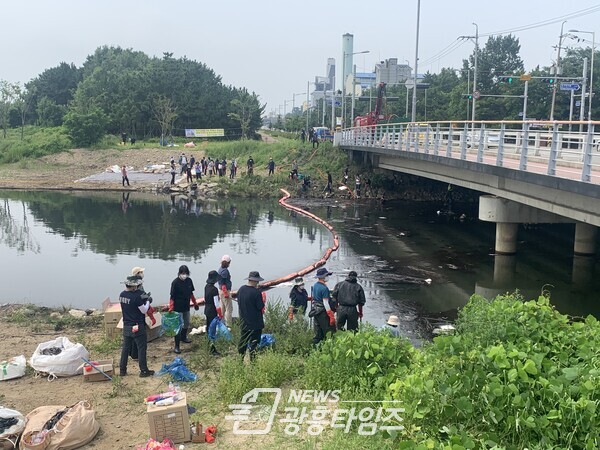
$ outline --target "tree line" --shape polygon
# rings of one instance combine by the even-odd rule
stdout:
[[[523,106],[524,82],[519,80],[519,76],[526,73],[522,59],[519,55],[521,46],[517,37],[507,36],[491,36],[478,53],[477,89],[483,96],[477,101],[476,120],[522,120]],[[443,68],[437,73],[427,72],[420,82],[429,84],[428,90],[417,90],[417,104],[416,113],[417,121],[458,121],[471,119],[471,107],[473,87],[475,51],[464,61],[461,68]],[[528,94],[527,119],[550,120],[552,84],[542,79],[551,79],[559,85],[562,80],[556,80],[552,66],[538,66],[527,72],[534,77],[529,83]],[[401,84],[387,87],[384,112],[391,122],[409,121],[411,116],[412,91]],[[580,48],[566,48],[566,53],[561,59],[561,78],[570,78],[574,81],[581,81],[584,57],[588,57],[588,75],[591,64],[591,46]],[[331,103],[320,101],[309,113],[310,126],[331,125]],[[554,119],[568,121],[571,107],[571,92],[558,89],[556,97]],[[361,98],[355,102],[355,116],[363,115],[374,108],[377,88],[373,88],[371,92],[363,91]],[[285,117],[285,126],[279,119],[276,126],[284,127],[289,131],[295,131],[306,127],[306,114],[297,110]],[[576,104],[581,100],[581,90],[575,92],[573,108],[573,120],[579,120],[581,107]],[[600,102],[593,102],[592,119],[599,117]],[[350,106],[347,107],[346,126],[350,126]],[[510,82],[502,77],[506,75],[515,75]],[[349,96],[345,102],[348,106],[352,102]],[[595,80],[600,73],[597,69],[594,74]],[[588,119],[586,105],[584,117]],[[335,114],[340,117],[340,107]]]
[[[0,80],[0,123],[5,139],[7,129],[32,125],[51,127],[64,126],[75,146],[88,146],[97,142],[106,134],[126,133],[139,139],[157,136],[183,135],[185,128],[224,128],[226,137],[252,137],[261,125],[264,108],[256,94],[245,89],[223,84],[220,76],[204,64],[184,57],[175,59],[172,53],[164,53],[162,58],[150,57],[143,52],[117,47],[103,46],[87,57],[81,68],[64,62],[46,70],[24,85]]]

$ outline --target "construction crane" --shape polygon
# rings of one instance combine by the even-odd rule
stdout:
[[[378,86],[377,97],[376,101],[375,110],[370,112],[363,116],[357,116],[354,120],[354,126],[357,127],[375,125],[381,121],[384,121],[388,119],[382,112],[383,108],[383,103],[385,98],[386,90],[386,82],[380,82]]]

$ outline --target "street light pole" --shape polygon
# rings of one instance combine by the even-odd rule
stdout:
[[[419,38],[420,16],[420,5],[421,1],[417,0],[417,11],[416,32],[415,55],[415,59],[413,81],[413,90],[412,103],[411,122],[416,122],[416,105],[417,101],[416,94],[418,63],[418,52]]]
[[[477,90],[477,85],[478,63],[478,55],[479,51],[478,42],[478,25],[475,23],[472,24],[476,26],[475,43],[475,49],[474,66],[473,89],[472,109],[471,114],[471,120],[475,122],[476,114],[476,99],[474,94]],[[474,132],[474,126],[474,122],[472,128]]]
[[[346,84],[346,80],[347,74],[343,73],[342,88],[342,127],[346,126],[345,125],[346,113],[345,104],[346,90],[345,88]],[[365,51],[356,52],[350,53],[343,53],[343,62],[342,66],[344,71],[345,71],[346,64],[345,63],[346,57],[361,54],[371,53],[367,50]],[[353,76],[353,89],[354,85],[356,70],[354,65]],[[354,106],[354,93],[353,95],[352,106],[352,111]]]
[[[593,80],[594,66],[595,44],[595,32],[593,31],[573,30],[569,30],[569,32],[584,33],[592,35],[592,53],[591,57],[590,80],[589,93],[588,116],[588,120],[592,121],[592,112]]]
[[[308,80],[307,85],[307,91],[306,93],[307,97],[306,101],[307,106],[306,115],[306,130],[304,131],[308,132],[309,122],[309,116],[310,106],[309,101],[310,103],[309,95],[310,87],[310,83]]]
[[[564,20],[561,25],[561,30],[559,38],[559,44],[557,53],[557,57],[555,74],[557,77],[560,76],[560,56],[562,44],[562,40],[564,36],[563,29],[564,31],[564,24],[568,21]],[[557,84],[556,81],[553,85],[552,99],[551,103],[550,120],[553,121],[554,119],[555,102],[557,89]]]

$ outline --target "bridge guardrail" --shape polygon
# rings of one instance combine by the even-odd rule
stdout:
[[[600,134],[595,134],[595,128],[600,122],[578,122],[503,121],[459,122],[446,122],[398,123],[359,127],[345,129],[338,133],[336,140],[342,146],[382,148],[404,152],[414,152],[465,160],[523,171],[577,180],[596,184],[600,184]]]

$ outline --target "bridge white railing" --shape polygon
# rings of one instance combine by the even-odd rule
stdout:
[[[600,134],[595,134],[595,128],[600,122],[579,122],[503,121],[499,122],[481,121],[479,122],[440,122],[384,124],[346,129],[336,133],[336,139],[342,147],[367,147],[426,154],[470,161],[518,170],[600,184]]]

